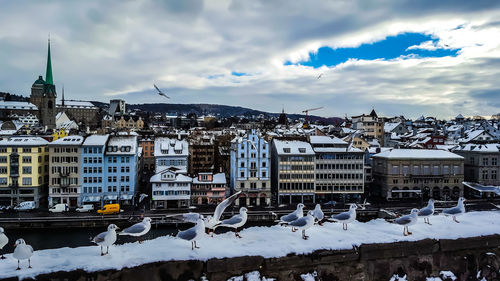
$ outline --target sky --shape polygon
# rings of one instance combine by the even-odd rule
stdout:
[[[346,1],[308,0],[224,0],[210,1],[196,0],[170,1],[164,0],[50,1],[0,0],[0,91],[28,96],[32,84],[40,74],[45,77],[47,42],[50,33],[53,76],[59,95],[64,84],[66,99],[107,101],[118,98],[130,103],[206,103],[243,106],[264,111],[298,113],[307,108],[324,107],[310,114],[328,117],[342,117],[368,113],[374,108],[379,115],[416,118],[421,115],[450,118],[460,114],[489,116],[500,112],[500,1],[410,0]],[[171,96],[169,100],[155,94],[154,83]]]

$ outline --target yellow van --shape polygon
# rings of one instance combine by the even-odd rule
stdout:
[[[105,215],[108,214],[115,214],[120,212],[120,205],[118,204],[105,204],[102,209],[97,210],[97,213]]]

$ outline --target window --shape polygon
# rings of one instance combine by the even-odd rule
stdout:
[[[420,167],[416,165],[413,167],[413,174],[415,175],[419,175],[420,173]]]
[[[7,178],[5,177],[0,177],[0,185],[4,185],[7,184]]]
[[[250,188],[252,189],[256,189],[256,183],[255,182],[251,182],[250,184]]]
[[[409,166],[403,166],[402,170],[403,174],[403,175],[407,175],[409,171]]]
[[[0,174],[7,174],[7,167],[0,167]]]
[[[497,171],[496,170],[492,170],[491,173],[491,179],[496,180],[497,178]]]
[[[449,175],[450,171],[449,167],[448,165],[444,165],[443,168],[443,174],[445,175]]]
[[[290,151],[290,148],[283,148],[283,152],[286,153],[290,153],[291,149]]]
[[[28,166],[23,166],[22,168],[23,174],[31,174],[32,172],[32,167]]]
[[[30,156],[23,156],[22,158],[22,162],[25,163],[32,163],[32,157]]]
[[[305,153],[306,151],[306,149],[304,148],[300,148],[298,149],[300,153]]]
[[[240,168],[241,166],[242,168],[246,166],[245,165],[244,162],[241,162],[240,164]]]
[[[244,172],[242,170],[240,173],[240,177],[244,177]],[[6,172],[5,171],[5,173],[6,173]]]
[[[28,177],[29,178],[22,178],[22,185],[32,185],[32,179]]]
[[[245,183],[243,182],[240,183],[240,187],[242,190],[245,186]]]
[[[395,165],[393,165],[392,168],[392,174],[396,174],[395,175],[399,174],[399,166]]]
[[[266,188],[266,182],[262,182],[262,187],[263,189]]]
[[[487,166],[489,162],[489,159],[485,157],[484,158],[483,156],[482,161],[483,166]]]
[[[7,156],[0,156],[0,163],[7,163]]]
[[[483,180],[488,179],[488,171],[487,170],[483,170],[482,173],[482,178]]]
[[[265,171],[262,172],[262,176],[264,179],[267,175]]]
[[[492,158],[491,160],[491,164],[492,166],[496,166],[497,164],[497,158]]]
[[[460,174],[460,167],[459,166],[455,166],[454,165],[453,170],[454,175]]]

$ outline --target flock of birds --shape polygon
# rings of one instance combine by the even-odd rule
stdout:
[[[226,199],[217,206],[213,215],[205,217],[197,213],[188,213],[168,216],[168,217],[186,222],[192,222],[196,224],[188,229],[177,233],[176,237],[191,242],[192,250],[198,247],[195,241],[204,234],[207,228],[212,237],[217,227],[224,227],[233,228],[236,237],[241,238],[237,230],[247,222],[247,208],[241,206],[239,213],[227,219],[221,220],[221,217],[225,209],[238,198],[240,191]],[[306,216],[303,215],[304,204],[299,203],[295,211],[280,217],[277,221],[279,224],[291,227],[292,233],[301,230],[303,239],[309,239],[305,231],[317,223],[321,226],[324,221],[343,223],[343,230],[347,230],[348,224],[356,220],[356,214],[357,204],[351,204],[348,211],[333,215],[326,219],[319,203],[314,210],[308,211]],[[102,232],[90,240],[101,247],[101,255],[105,255],[109,253],[109,247],[115,243],[118,235],[125,235],[137,237],[139,243],[142,243],[141,237],[148,233],[151,228],[151,218],[147,217],[141,221],[127,228],[120,232],[116,231],[120,229],[114,224],[110,224],[105,232]],[[429,218],[435,213],[434,204],[434,200],[430,199],[426,207],[419,209],[412,209],[410,214],[395,219],[394,223],[403,226],[403,235],[405,236],[413,234],[408,230],[409,226],[416,224],[419,217],[423,218],[425,223],[431,225]],[[21,238],[16,240],[13,257],[18,260],[18,265],[17,270],[20,270],[20,260],[28,260],[28,267],[31,268],[31,263],[30,259],[34,252],[33,248]],[[457,216],[465,213],[464,198],[460,197],[456,206],[448,209],[444,209],[442,213],[448,216],[452,216],[454,221],[458,223]],[[4,233],[4,229],[0,227],[0,251],[8,243],[9,239]],[[2,254],[1,259],[6,259]]]

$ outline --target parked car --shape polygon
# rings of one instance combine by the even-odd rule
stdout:
[[[32,210],[36,208],[36,205],[34,201],[26,201],[19,203],[15,208],[14,206],[14,210],[19,211],[27,211]]]
[[[97,213],[104,215],[107,214],[115,214],[120,212],[120,205],[118,204],[105,204],[102,209],[97,210]]]
[[[50,207],[49,212],[54,213],[60,213],[69,211],[69,207],[68,204],[62,203],[54,205],[51,209]]]
[[[89,212],[94,210],[94,205],[90,204],[87,204],[83,205],[81,207],[77,208],[76,209],[77,212]]]

